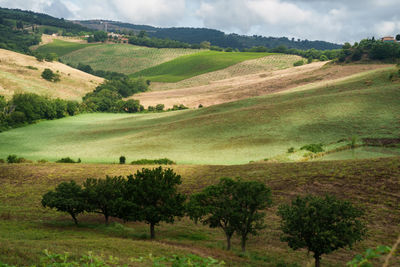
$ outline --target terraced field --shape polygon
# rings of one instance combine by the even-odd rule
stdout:
[[[195,110],[131,115],[125,114],[88,114],[52,121],[47,121],[6,132],[0,133],[0,159],[13,154],[36,160],[44,158],[52,161],[66,156],[81,158],[83,162],[116,162],[120,155],[125,155],[128,161],[144,158],[152,159],[166,157],[179,163],[202,164],[241,164],[284,155],[289,147],[299,148],[304,145],[314,143],[322,143],[327,144],[356,136],[360,138],[397,138],[400,134],[399,114],[400,106],[400,98],[399,81],[390,82],[388,76],[395,68],[390,68],[366,73],[338,83],[325,83],[312,89],[256,97]]]
[[[199,53],[201,50],[187,49],[175,49],[165,48],[161,49],[135,46],[126,44],[101,44],[103,45],[90,46],[65,55],[61,57],[62,61],[74,65],[81,63],[90,65],[93,69],[98,70],[114,71],[126,74],[131,74],[157,65],[174,59],[181,56]]]
[[[80,101],[82,97],[87,93],[94,90],[97,85],[103,81],[103,79],[80,71],[65,65],[58,62],[39,62],[33,57],[6,50],[0,49],[0,95],[4,95],[9,99],[15,92],[29,92],[47,96]],[[44,80],[40,75],[46,67],[60,74],[60,82],[55,83]]]

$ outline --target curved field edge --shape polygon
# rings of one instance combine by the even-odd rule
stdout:
[[[94,70],[99,70],[112,71],[127,74],[131,74],[156,65],[169,61],[181,56],[198,53],[202,50],[187,49],[161,48],[162,49],[136,46],[128,44],[101,44],[99,45],[87,47],[67,54],[61,57],[62,61],[76,66],[81,63],[91,66]]]
[[[386,70],[361,77],[339,85],[323,86],[314,89],[284,94],[276,94],[253,98],[200,109],[160,113],[138,114],[86,114],[53,121],[47,121],[21,128],[0,133],[0,158],[4,158],[13,153],[34,160],[43,158],[52,161],[65,157],[81,158],[83,162],[117,162],[121,155],[127,156],[127,162],[143,158],[152,159],[166,157],[180,164],[240,164],[272,158],[286,153],[289,147],[298,148],[308,144],[317,143],[328,144],[356,136],[360,138],[394,138],[400,135],[399,119],[400,99],[399,82],[390,82],[388,76],[390,71]]]
[[[73,42],[66,41],[57,39],[53,39],[53,41],[49,43],[42,45],[35,49],[36,52],[44,54],[53,53],[57,54],[60,57],[65,56],[65,55],[73,52],[87,47],[91,47],[99,45],[100,44],[93,44]]]
[[[146,166],[139,166],[112,164],[107,165],[89,164],[0,164],[0,202],[0,260],[9,264],[30,265],[38,263],[41,252],[46,248],[56,253],[70,252],[71,257],[75,258],[89,251],[106,256],[112,255],[118,257],[125,263],[130,263],[130,258],[145,257],[150,253],[156,256],[182,255],[192,253],[205,257],[209,256],[225,261],[230,266],[276,266],[279,262],[296,263],[305,267],[313,258],[304,250],[294,251],[288,248],[286,243],[280,242],[279,219],[276,215],[277,208],[280,204],[287,203],[297,195],[314,194],[333,194],[342,199],[350,200],[365,210],[369,233],[364,241],[356,244],[352,250],[343,249],[323,257],[322,264],[327,267],[342,266],[353,257],[369,248],[379,245],[392,245],[397,238],[400,213],[398,208],[400,185],[400,157],[388,159],[324,162],[273,164],[254,164],[230,166],[184,165],[173,166],[174,170],[182,176],[183,182],[178,190],[190,194],[218,181],[219,177],[241,177],[246,180],[255,180],[263,182],[272,189],[273,206],[266,211],[266,228],[259,236],[248,239],[248,254],[240,256],[240,241],[238,237],[233,238],[233,252],[224,251],[225,244],[223,233],[217,229],[212,229],[192,222],[185,218],[172,225],[163,223],[156,228],[157,241],[148,240],[148,225],[139,223],[124,223],[114,218],[110,226],[104,226],[102,216],[86,214],[78,217],[82,225],[76,228],[68,215],[51,210],[42,208],[40,202],[42,194],[52,189],[62,181],[74,180],[81,184],[86,178],[93,177],[103,178],[107,175],[129,175]],[[392,258],[392,263],[399,261],[399,255]]]
[[[234,52],[230,53],[226,52],[208,51],[204,51],[193,55],[183,56],[161,64],[135,73],[130,76],[135,77],[144,77],[154,82],[176,82],[206,73],[223,69],[246,60],[250,60],[273,55],[272,53],[264,53]]]

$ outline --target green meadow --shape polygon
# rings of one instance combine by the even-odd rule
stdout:
[[[255,59],[272,55],[271,53],[226,52],[207,51],[177,58],[159,65],[142,70],[131,75],[133,77],[138,77],[142,76],[155,82],[176,82],[202,74],[223,69],[238,63],[248,60]]]
[[[54,53],[61,57],[74,51],[82,49],[86,47],[91,47],[99,45],[97,44],[86,44],[74,42],[70,42],[61,40],[54,39],[51,43],[45,45],[39,46],[36,50],[37,52],[45,54],[52,53]]]
[[[312,89],[265,96],[199,109],[160,113],[122,114],[85,114],[52,121],[46,121],[0,133],[0,158],[5,158],[10,154],[15,154],[32,160],[45,159],[53,161],[68,156],[90,163],[110,163],[118,161],[119,156],[124,155],[130,161],[145,158],[151,159],[168,157],[180,164],[240,164],[274,158],[285,154],[290,147],[298,149],[302,146],[313,143],[333,144],[341,140],[356,137],[360,140],[364,138],[397,138],[400,134],[399,120],[400,100],[399,82],[390,82],[388,76],[392,69],[376,71],[329,86],[322,86]]]

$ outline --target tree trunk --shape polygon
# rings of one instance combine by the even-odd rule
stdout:
[[[320,256],[318,255],[314,255],[315,261],[315,267],[320,267]]]
[[[150,223],[150,236],[152,240],[155,239],[155,236],[154,225],[155,227],[154,223]]]
[[[72,213],[69,214],[72,216],[72,217],[74,221],[75,225],[78,225],[78,222],[76,216]]]
[[[226,234],[227,242],[227,250],[229,251],[231,248],[231,236],[233,235]]]
[[[109,222],[109,215],[107,214],[105,214],[105,224],[107,224],[108,226]]]
[[[242,236],[241,241],[241,246],[242,252],[245,252],[246,241],[246,237]]]

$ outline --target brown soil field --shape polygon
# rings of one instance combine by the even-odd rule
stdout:
[[[0,49],[0,94],[10,98],[14,93],[21,92],[29,92],[56,98],[55,97],[72,100],[79,100],[87,93],[94,90],[97,85],[101,83],[103,79],[78,70],[58,62],[40,62],[34,57],[2,49]],[[40,75],[46,67],[60,75],[60,81],[55,83],[44,80]]]
[[[281,92],[306,85],[319,84],[330,81],[340,81],[347,77],[369,71],[392,66],[383,64],[353,64],[343,65],[331,64],[324,62],[316,62],[298,67],[246,75],[210,82],[206,85],[194,86],[183,88],[174,89],[164,90],[160,86],[152,91],[135,95],[132,98],[140,100],[141,104],[146,107],[150,105],[163,104],[168,108],[172,107],[175,104],[183,104],[191,108],[197,107],[201,104],[204,106],[209,106],[254,97]],[[173,88],[173,83],[167,87]]]

